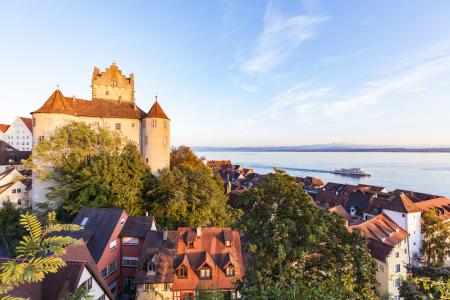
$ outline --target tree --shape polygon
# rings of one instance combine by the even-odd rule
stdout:
[[[170,171],[166,169],[161,171],[158,178],[155,178],[152,184],[154,188],[148,192],[146,201],[148,209],[159,225],[173,230],[179,227],[192,227],[200,225],[206,225],[206,221],[210,220],[214,226],[221,227],[231,226],[240,216],[243,212],[234,209],[227,204],[227,199],[223,191],[223,187],[219,187],[214,180],[212,176],[212,172],[206,165],[202,168],[194,169],[185,165],[181,165]]]
[[[16,247],[20,245],[20,242],[22,238],[27,232],[19,223],[22,214],[30,209],[15,209],[14,204],[8,201],[4,201],[3,206],[0,210],[0,232],[2,232],[8,245],[9,251],[12,257],[16,257],[17,255],[15,251]]]
[[[151,175],[150,169],[143,160],[135,143],[124,138],[116,131],[111,131],[102,127],[96,128],[80,123],[72,122],[65,126],[56,129],[54,134],[47,139],[41,142],[35,147],[32,155],[25,163],[24,167],[34,169],[38,179],[56,183],[48,188],[49,192],[46,196],[51,200],[62,199],[63,209],[58,209],[58,217],[62,216],[64,220],[68,221],[76,215],[81,207],[85,206],[126,209],[130,215],[141,215],[143,211],[142,192]]]
[[[220,291],[214,283],[211,283],[209,287],[205,284],[201,282],[199,282],[195,289],[195,293],[194,291],[195,296],[195,300],[225,300],[225,296],[223,292]]]
[[[366,251],[367,240],[358,228],[349,233],[344,218],[339,214],[320,209],[311,203],[311,198],[303,190],[301,186],[295,183],[295,178],[290,176],[284,171],[274,168],[274,172],[257,189],[253,188],[243,193],[236,202],[237,206],[246,212],[235,226],[240,232],[245,234],[244,238],[247,242],[245,249],[251,256],[242,281],[238,282],[237,289],[245,299],[251,299],[252,295],[267,295],[259,299],[291,299],[309,295],[310,292],[316,290],[321,299],[330,299],[336,296],[342,299],[370,298],[375,292],[377,283],[375,278],[376,264]],[[285,289],[291,293],[281,296]]]
[[[30,236],[24,236],[20,244],[16,249],[16,253],[18,253],[17,260],[12,260],[5,263],[0,267],[0,295],[12,290],[21,283],[42,281],[46,274],[51,273],[56,273],[59,268],[66,266],[65,262],[58,257],[66,253],[65,247],[71,245],[79,245],[83,242],[68,236],[64,237],[60,236],[50,237],[46,237],[50,232],[69,231],[77,231],[83,228],[79,226],[70,224],[65,225],[61,224],[56,224],[56,214],[53,212],[48,215],[47,225],[43,228],[37,217],[28,212],[24,215],[21,215],[20,223],[28,232]],[[50,256],[44,256],[50,253],[54,254]],[[8,299],[8,296],[1,299]]]
[[[86,289],[87,288],[83,285],[82,285],[74,292],[76,293],[67,293],[65,297],[61,300],[81,300],[79,299],[88,300],[93,300],[93,296],[89,295],[89,293],[90,291]]]
[[[421,252],[426,259],[436,261],[434,260],[439,260],[443,261],[446,256],[450,255],[450,223],[446,222],[441,218],[439,218],[436,209],[432,209],[425,212],[423,216],[423,223],[422,227],[424,231],[424,236],[422,244]]]
[[[172,169],[180,165],[184,165],[189,166],[193,169],[200,169],[204,167],[206,165],[202,162],[205,160],[205,157],[197,157],[197,155],[188,147],[183,145],[179,147],[178,148],[174,147],[171,149],[170,158],[170,168]]]

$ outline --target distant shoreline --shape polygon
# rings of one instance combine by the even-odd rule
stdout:
[[[227,149],[213,149],[209,148],[205,149],[193,147],[191,148],[195,151],[216,152],[221,152],[225,151],[230,152],[397,152],[420,153],[450,153],[450,148],[439,148],[417,149],[396,148],[378,149],[325,149],[303,150],[295,150],[273,149],[241,149],[237,148]]]

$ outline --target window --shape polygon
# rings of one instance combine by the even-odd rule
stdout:
[[[232,266],[226,268],[226,276],[234,276],[234,267],[230,267]]]
[[[156,267],[156,265],[149,263],[151,264],[147,264],[147,273],[155,273]]]
[[[138,258],[136,257],[137,258],[129,257],[124,257],[123,262],[123,266],[130,267],[137,267],[138,265]]]
[[[117,123],[115,124],[116,126],[116,130],[121,130],[121,123]]]
[[[105,294],[104,294],[97,299],[99,300],[105,300]]]
[[[207,267],[208,268],[204,268],[200,269],[200,278],[204,279],[208,279],[211,278],[211,268]]]
[[[132,122],[132,126],[133,128],[137,127],[137,122],[135,121]]]
[[[116,249],[116,240],[115,240],[111,242],[110,245],[110,251],[112,251]]]
[[[167,121],[165,121],[163,123],[165,128],[166,126],[167,128]]]
[[[17,193],[21,193],[21,189],[17,189]]]
[[[398,247],[401,247],[402,243],[401,240],[398,244]]]
[[[156,121],[158,120],[151,120],[151,125],[152,127],[156,127],[157,126],[157,122]]]
[[[92,289],[92,277],[89,278],[81,285],[85,287],[84,288],[88,291]]]
[[[139,239],[134,237],[123,237],[123,243],[121,244],[126,245],[139,245]]]
[[[187,278],[188,275],[187,268],[180,268],[178,271],[178,276],[181,278]]]
[[[165,136],[164,139],[164,144],[167,144],[167,136]]]
[[[99,127],[99,122],[94,122],[93,125],[94,129],[98,129]]]
[[[116,271],[116,260],[110,264],[110,274],[111,274]]]
[[[134,289],[135,285],[134,287],[134,277],[126,276],[122,277],[124,278],[124,288],[126,292],[129,289]]]
[[[405,214],[402,214],[402,217],[405,217]]]
[[[109,91],[107,91],[105,93],[107,97],[109,95]]]
[[[10,159],[7,161],[11,162],[14,162],[14,159]]]
[[[32,123],[33,123],[33,127],[37,126],[36,125],[36,120],[34,117]]]
[[[101,272],[101,274],[103,278],[107,278],[108,276],[108,266],[104,268]]]
[[[39,136],[38,139],[39,143],[40,142],[44,140],[44,136]]]
[[[146,146],[148,143],[148,138],[149,137],[145,136],[144,143]]]
[[[396,252],[395,255],[396,258],[400,257],[399,256],[399,252]]]
[[[380,264],[380,268],[381,272],[384,272],[384,266]]]
[[[232,245],[231,241],[226,241],[226,247],[231,247],[231,243]]]
[[[146,158],[146,163],[148,163],[148,158]]]
[[[124,225],[125,223],[125,219],[123,217],[121,220],[121,225]]]
[[[405,247],[404,251],[406,255],[407,253],[407,249]]]
[[[13,189],[12,192],[13,194],[16,193],[16,189]]]
[[[394,287],[396,287],[400,286],[400,279],[398,278],[396,279],[394,279]]]
[[[110,123],[108,122],[106,123],[105,124],[105,128],[110,129]]]
[[[80,226],[84,226],[87,222],[89,218],[90,217],[85,217],[81,223]]]
[[[29,142],[25,143],[28,145],[29,145]],[[27,136],[27,138],[28,138],[28,137]]]
[[[25,137],[28,139],[29,139],[29,136]],[[28,144],[28,143],[27,142],[27,144]]]
[[[400,295],[396,295],[394,299],[397,300],[401,300]]]
[[[194,248],[194,243],[192,242],[188,242],[188,248]]]
[[[146,122],[144,119],[142,122],[143,127],[145,128]]]
[[[396,273],[400,272],[401,268],[401,266],[402,265],[398,264],[394,266],[394,273]]]
[[[164,283],[164,285],[163,290],[166,291],[168,290],[168,283]]]
[[[152,288],[152,284],[143,284],[143,288],[145,291],[153,289]]]

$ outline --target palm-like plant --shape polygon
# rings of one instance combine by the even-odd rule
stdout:
[[[6,293],[12,290],[21,283],[42,281],[47,273],[56,273],[59,268],[66,266],[66,263],[58,257],[66,253],[65,247],[71,245],[79,245],[83,242],[68,236],[59,236],[47,237],[48,233],[62,231],[77,231],[83,229],[82,226],[69,224],[56,224],[56,213],[51,211],[48,215],[47,224],[43,227],[36,216],[27,212],[25,215],[21,214],[20,224],[31,234],[28,236],[24,236],[20,246],[16,247],[17,259],[6,262],[0,268],[0,294]],[[17,300],[23,298],[14,298],[10,296],[6,296],[1,300]],[[54,255],[44,256],[50,253]]]

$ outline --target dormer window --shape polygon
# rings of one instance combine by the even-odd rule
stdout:
[[[194,248],[194,242],[188,242],[188,248]]]
[[[89,218],[90,217],[85,217],[80,225],[80,226],[84,226],[87,222]]]
[[[178,271],[178,277],[183,278],[187,278],[188,274],[188,272],[187,268],[180,268]]]
[[[375,210],[377,213],[378,209],[379,208],[374,208],[374,212]]]
[[[151,263],[150,263],[148,264],[147,265],[147,275],[155,275],[156,273],[156,265]]]
[[[200,269],[200,278],[203,279],[210,279],[211,277],[211,269],[208,265],[204,264],[206,265],[204,267]]]
[[[234,267],[232,266],[230,266],[226,268],[226,276],[233,276],[235,275],[234,271]]]
[[[226,241],[226,247],[231,247],[232,246],[232,242],[230,241]]]

